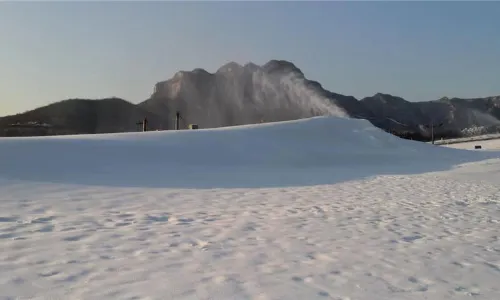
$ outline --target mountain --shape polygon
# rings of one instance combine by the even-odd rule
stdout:
[[[374,125],[389,131],[402,131],[406,130],[421,133],[429,136],[430,126],[432,123],[436,126],[435,131],[438,136],[453,137],[463,136],[465,130],[473,128],[482,128],[484,132],[498,131],[500,128],[500,96],[492,97],[469,99],[463,99],[455,98],[449,99],[445,97],[435,101],[417,102],[409,102],[401,98],[390,95],[379,93],[373,96],[365,98],[360,101],[366,108],[372,112],[375,117],[371,120]]]
[[[64,134],[136,131],[140,128],[136,123],[147,116],[151,129],[174,129],[176,111],[180,112],[180,128],[187,128],[189,124],[198,124],[200,128],[206,128],[291,120],[316,116],[327,115],[367,119],[376,126],[400,136],[422,140],[429,140],[431,133],[431,124],[435,124],[434,132],[436,137],[456,137],[472,133],[500,130],[500,96],[474,99],[443,98],[434,101],[420,102],[409,102],[400,97],[380,93],[359,100],[354,97],[334,93],[323,88],[320,83],[307,79],[301,70],[291,62],[283,60],[272,60],[261,66],[251,63],[243,65],[233,62],[223,65],[214,74],[198,68],[191,71],[178,71],[171,79],[155,83],[152,95],[146,100],[136,105],[117,98],[104,99],[96,101],[76,99],[62,101],[18,115],[0,118],[0,135],[22,135],[17,128],[12,129],[12,124],[39,124],[45,124],[50,127],[39,126],[36,130],[22,130],[23,134],[39,135],[44,134]]]
[[[333,93],[325,90],[318,82],[307,80],[302,72],[293,64],[287,61],[279,60],[272,60],[262,66],[249,63],[243,66],[233,62],[226,64],[213,73],[198,68],[190,72],[182,71],[175,74],[173,78],[156,84],[151,98],[138,105],[146,109],[155,112],[171,120],[169,128],[173,128],[174,113],[179,110],[185,124],[195,123],[203,128],[238,125],[261,122],[282,121],[324,115],[331,115],[350,116],[355,114],[362,115],[370,114],[356,98]]]
[[[328,114],[368,119],[376,126],[399,135],[424,140],[431,138],[431,124],[442,125],[433,129],[437,137],[457,137],[463,135],[463,130],[474,127],[498,129],[500,114],[498,106],[500,97],[493,97],[473,99],[441,99],[436,101],[418,102],[409,102],[400,97],[381,93],[359,100],[353,97],[334,93],[323,88],[320,83],[307,79],[301,70],[292,63],[284,60],[272,60],[262,66],[250,63],[243,66],[234,62],[227,63],[213,74],[201,69],[179,72],[171,79],[157,83],[151,97],[139,106],[157,113],[169,120],[169,128],[173,128],[175,111],[180,111],[185,124],[195,123],[204,128],[236,125],[261,122],[290,120]]]
[[[55,103],[21,114],[0,118],[0,135],[5,136],[40,135],[83,134],[105,133],[131,131],[136,131],[140,127],[136,123],[147,117],[150,125],[157,128],[161,126],[162,118],[156,115],[122,99],[114,98],[97,100],[77,99],[66,100]]]

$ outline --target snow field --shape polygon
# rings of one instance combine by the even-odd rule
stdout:
[[[476,150],[473,148],[477,145],[481,145],[482,147],[481,151],[482,150],[490,150],[496,151],[500,150],[500,138],[498,139],[482,140],[476,141],[472,141],[460,143],[451,144],[447,145],[442,145],[445,147],[459,149]]]
[[[7,190],[10,199],[2,198],[1,212],[11,212],[1,217],[2,251],[0,255],[1,293],[3,297],[38,297],[44,299],[168,299],[423,299],[459,299],[474,296],[484,299],[495,299],[499,296],[500,258],[498,188],[492,184],[468,183],[450,178],[446,173],[413,176],[383,176],[372,179],[332,185],[286,188],[193,190],[105,188],[47,185],[31,186],[28,191],[23,183],[11,183]]]
[[[492,151],[465,151],[401,140],[383,132],[362,121],[336,118],[314,118],[308,120],[213,130],[43,138],[1,139],[0,147],[0,299],[407,299],[500,299],[500,244],[498,231],[500,227],[500,154]]]

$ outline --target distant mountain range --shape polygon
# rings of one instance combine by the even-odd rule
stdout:
[[[243,66],[233,62],[226,64],[213,74],[201,69],[178,72],[169,80],[156,83],[151,97],[140,104],[133,104],[121,99],[114,98],[97,100],[71,99],[58,102],[20,114],[0,118],[0,136],[63,134],[83,134],[137,131],[141,128],[137,123],[147,117],[150,129],[174,129],[176,111],[180,111],[180,128],[187,128],[188,124],[198,124],[200,128],[207,128],[289,120],[322,115],[333,115],[368,119],[376,126],[401,136],[424,140],[429,138],[432,123],[437,137],[456,137],[486,131],[496,131],[500,129],[500,96],[470,99],[446,98],[424,102],[409,102],[399,97],[381,93],[359,100],[353,97],[334,93],[323,88],[320,83],[307,79],[299,68],[290,62],[282,60],[272,60],[261,66],[251,63]]]

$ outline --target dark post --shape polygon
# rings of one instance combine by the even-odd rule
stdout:
[[[433,145],[434,143],[434,124],[431,124],[431,141]]]
[[[135,123],[138,125],[142,125],[142,131],[144,132],[148,130],[148,121],[146,117],[143,120],[143,121]]]
[[[146,117],[145,117],[143,121],[143,132],[147,131],[148,129],[148,121]]]
[[[179,130],[179,123],[180,117],[180,113],[178,110],[176,113],[175,130]]]
[[[430,126],[431,128],[431,143],[434,144],[435,144],[434,133],[434,128],[437,127],[441,127],[445,124],[443,122],[438,124],[435,124],[433,121],[433,124],[432,122]]]

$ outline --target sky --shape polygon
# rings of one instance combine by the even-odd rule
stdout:
[[[434,100],[443,97],[482,97],[500,94],[500,2],[216,2],[0,2],[0,116],[22,112],[68,98],[102,98],[116,96],[137,104],[152,95],[154,83],[170,79],[177,71],[202,68],[212,73],[227,62],[263,64],[272,59],[290,60],[310,79],[318,81],[328,90],[361,99],[379,92],[396,95],[411,101]]]

